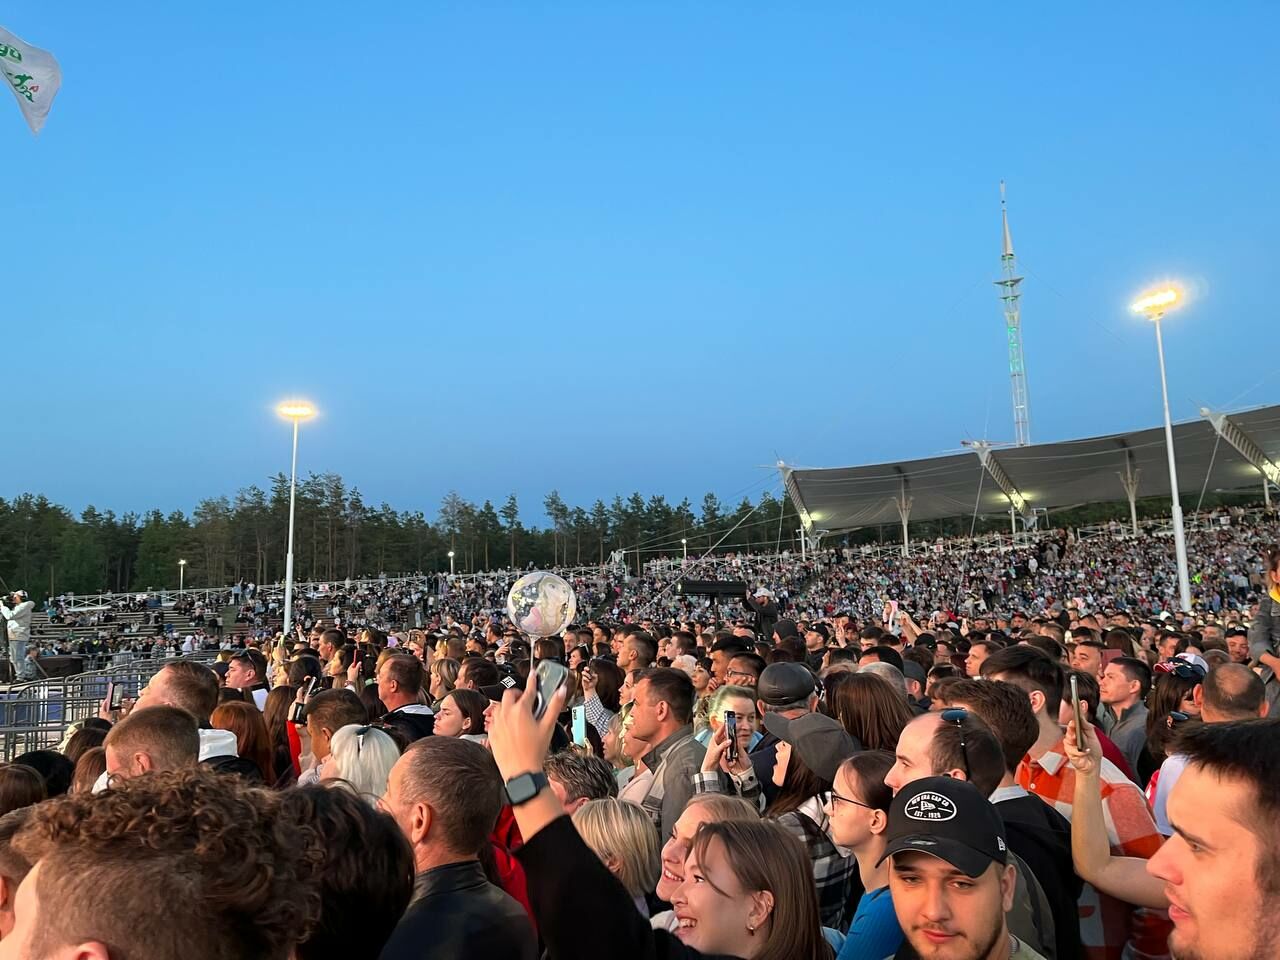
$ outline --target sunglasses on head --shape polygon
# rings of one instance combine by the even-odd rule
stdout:
[[[942,710],[940,716],[944,723],[955,723],[959,732],[961,755],[966,779],[971,779],[967,755],[967,748],[965,739],[964,722],[969,714],[967,710],[960,708],[950,708]]]
[[[1180,660],[1172,660],[1158,663],[1152,668],[1154,672],[1160,674],[1171,674],[1181,679],[1189,680],[1193,679],[1203,680],[1207,674],[1199,665]]]

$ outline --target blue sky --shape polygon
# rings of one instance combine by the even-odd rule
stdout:
[[[60,57],[65,83],[42,136],[31,138],[14,104],[0,110],[7,174],[4,279],[6,443],[0,497],[36,490],[72,507],[185,509],[288,468],[288,429],[270,410],[286,394],[308,395],[324,413],[304,431],[299,468],[339,471],[371,501],[432,512],[449,488],[477,501],[519,493],[527,519],[541,520],[541,496],[554,486],[573,504],[637,489],[674,498],[777,487],[774,459],[815,466],[938,454],[967,437],[1012,437],[1004,331],[993,281],[999,269],[998,180],[1007,179],[1015,244],[1026,275],[1023,313],[1035,440],[1055,440],[1157,424],[1160,412],[1153,334],[1124,307],[1146,281],[1173,274],[1195,284],[1195,303],[1165,323],[1174,417],[1280,399],[1274,343],[1278,144],[1274,65],[1280,61],[1280,8],[1273,4],[942,5],[658,3],[171,4],[66,2],[9,8],[0,24]]]

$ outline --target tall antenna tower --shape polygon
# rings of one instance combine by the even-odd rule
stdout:
[[[1010,233],[1005,196],[1005,184],[1003,179],[1000,183],[1003,242],[1001,260],[1003,277],[995,282],[1001,289],[1000,293],[1006,325],[1013,406],[1016,446],[1030,445],[1030,423],[1029,396],[1020,321],[1020,298],[1019,285],[1023,278],[1016,275],[1016,261]]]

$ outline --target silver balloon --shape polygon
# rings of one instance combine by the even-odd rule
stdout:
[[[575,592],[568,582],[551,572],[536,571],[522,577],[512,586],[507,599],[507,615],[519,630],[531,637],[546,637],[560,634],[572,623],[577,611]]]

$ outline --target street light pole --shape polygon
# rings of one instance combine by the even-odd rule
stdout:
[[[681,540],[683,556],[683,563],[687,566],[687,538],[682,538]]]
[[[452,577],[455,573],[455,551],[451,550],[447,553],[450,563],[450,571]]]
[[[278,408],[279,414],[292,421],[293,426],[288,535],[287,543],[284,608],[282,627],[282,634],[287,636],[292,624],[293,580],[294,560],[293,550],[294,542],[296,494],[297,451],[300,422],[315,415],[315,409],[308,403],[299,401],[281,404]]]
[[[187,563],[186,559],[181,559],[178,561],[180,572],[180,585],[179,594],[181,598],[184,591],[185,567]]]
[[[1145,314],[1155,325],[1163,405],[1165,437],[1171,492],[1171,508],[1181,609],[1189,613],[1192,609],[1189,570],[1183,515],[1180,502],[1170,410],[1168,396],[1161,321],[1167,309],[1178,303],[1180,295],[1176,289],[1170,288],[1144,296],[1132,306],[1134,310]]]

